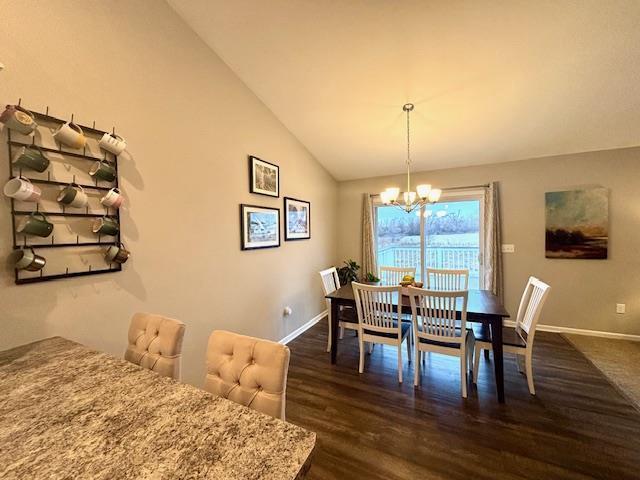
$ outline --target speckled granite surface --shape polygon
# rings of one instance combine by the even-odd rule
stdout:
[[[190,386],[177,383],[124,361],[59,337],[55,337],[0,353],[0,478],[5,479],[206,479],[298,479],[314,448],[315,434],[288,423],[272,418]]]

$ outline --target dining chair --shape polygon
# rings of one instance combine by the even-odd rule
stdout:
[[[409,339],[410,323],[397,321],[397,313],[400,309],[401,290],[400,286],[375,286],[353,282],[352,284],[359,324],[359,347],[360,351],[359,364],[359,373],[363,373],[364,367],[365,342],[392,345],[397,346],[398,362],[398,375],[399,383],[402,383],[402,342],[406,340],[408,360],[411,364],[411,345]]]
[[[154,314],[144,313],[135,313],[131,320],[128,332],[128,344],[124,356],[125,360],[153,371],[161,375],[180,380],[181,353],[185,328],[185,324],[177,320]]]
[[[414,267],[402,267],[382,266],[379,268],[380,272],[381,285],[392,286],[398,286],[402,280],[404,276],[409,275],[415,278],[416,268]]]
[[[357,316],[353,308],[345,306],[340,306],[339,314],[340,338],[343,338],[345,328],[357,331],[358,329],[358,323]],[[322,282],[323,289],[325,296],[340,288],[339,276],[335,267],[332,267],[319,272]],[[329,299],[325,299],[327,307],[328,330],[327,349],[328,353],[331,349],[331,303]]]
[[[469,269],[448,269],[426,268],[425,288],[431,290],[457,291],[462,290],[468,290],[469,278]]]
[[[531,276],[528,281],[522,296],[515,323],[515,328],[503,328],[503,352],[508,352],[516,355],[517,366],[519,371],[526,374],[530,394],[535,396],[535,391],[532,367],[532,353],[536,327],[551,287],[535,277]],[[475,356],[473,372],[473,381],[477,383],[479,363],[479,351],[484,350],[492,350],[491,338],[485,334],[477,337],[475,347]],[[523,370],[522,366],[523,360],[525,365]]]
[[[290,351],[286,345],[262,339],[242,335],[217,329],[210,335],[206,355],[206,373],[204,390],[266,414],[285,420],[286,390]]]
[[[452,291],[438,291],[422,289],[414,287],[408,287],[413,319],[416,358],[414,364],[414,386],[418,386],[420,382],[421,367],[420,356],[421,352],[432,352],[460,357],[460,365],[462,397],[467,398],[467,372],[472,366],[474,332],[466,327],[468,291],[464,290]],[[460,318],[457,322],[457,306],[461,307]]]

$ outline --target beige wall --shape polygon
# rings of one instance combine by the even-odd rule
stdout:
[[[277,341],[325,309],[316,272],[336,261],[336,182],[209,48],[163,2],[151,0],[91,1],[0,1],[0,60],[7,68],[0,73],[0,102],[13,103],[21,96],[25,106],[42,111],[47,104],[55,116],[69,116],[73,111],[78,122],[109,129],[113,124],[128,139],[130,155],[121,157],[121,182],[130,206],[123,214],[124,241],[134,254],[124,272],[21,286],[13,285],[13,271],[3,265],[0,278],[0,349],[52,335],[61,335],[115,354],[123,354],[129,320],[134,311],[152,311],[181,319],[187,324],[183,373],[185,380],[199,385],[203,379],[205,343],[210,332],[218,327]],[[312,240],[283,243],[279,249],[240,252],[239,203],[282,207],[282,200],[248,194],[248,153],[281,165],[281,194],[312,201]],[[0,210],[0,257],[4,258],[11,250],[9,202],[4,198]],[[7,148],[1,147],[0,165],[6,173]],[[281,314],[287,304],[294,310],[289,318]],[[1,132],[0,141],[5,146],[6,132]]]
[[[541,322],[545,324],[640,335],[640,147],[562,156],[472,167],[422,172],[415,175],[414,186],[422,181],[441,187],[473,185],[494,181],[500,181],[503,219],[503,243],[515,244],[515,254],[503,254],[506,302],[508,310],[515,315],[522,290],[529,275],[535,275],[551,284],[553,289]],[[610,189],[610,229],[609,258],[605,260],[547,260],[544,255],[544,192],[587,185],[600,185]],[[339,183],[339,260],[351,257],[360,259],[362,192],[376,193],[389,186],[401,186],[405,178],[401,176],[372,178]],[[616,315],[615,303],[627,303],[626,315]]]

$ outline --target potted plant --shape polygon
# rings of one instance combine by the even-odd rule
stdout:
[[[344,262],[344,266],[337,269],[338,274],[341,285],[346,285],[351,282],[358,280],[358,272],[360,267],[354,260],[350,259],[350,260]]]
[[[368,272],[362,279],[363,283],[371,285],[376,285],[380,283],[380,278],[379,278],[374,274],[370,272]]]

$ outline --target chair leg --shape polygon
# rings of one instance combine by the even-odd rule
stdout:
[[[529,390],[531,395],[535,395],[535,391],[533,378],[532,363],[532,357],[530,349],[525,356],[525,361],[526,373]]]
[[[414,377],[414,387],[418,387],[419,386],[420,376],[420,357],[423,357],[423,352],[419,350],[416,345],[415,352]]]
[[[374,342],[373,344],[373,342],[369,342],[368,345],[368,353],[371,355],[373,351]]]
[[[328,329],[327,348],[326,352],[330,352],[331,348],[331,319],[330,315],[327,316],[328,320]]]
[[[474,357],[473,376],[473,380],[474,384],[477,384],[478,372],[479,368],[480,356],[481,350],[483,350],[479,344],[475,344],[474,349]]]
[[[467,358],[468,370],[470,374],[473,374],[473,365],[475,349],[475,339],[472,335],[468,344],[467,353]]]
[[[460,366],[461,376],[462,397],[467,399],[467,367],[466,348],[465,344],[465,348],[461,350]]]
[[[364,369],[364,351],[365,347],[364,342],[362,339],[362,335],[359,335],[359,373],[362,374]]]
[[[407,337],[406,340],[407,353],[408,363],[412,364],[412,354],[411,356],[412,346],[409,337]]]
[[[344,335],[345,328],[343,327],[345,326],[340,326],[340,330],[339,337],[341,339],[343,339]]]
[[[398,377],[400,385],[403,381],[402,374],[402,346],[400,342],[397,347],[398,359]]]

